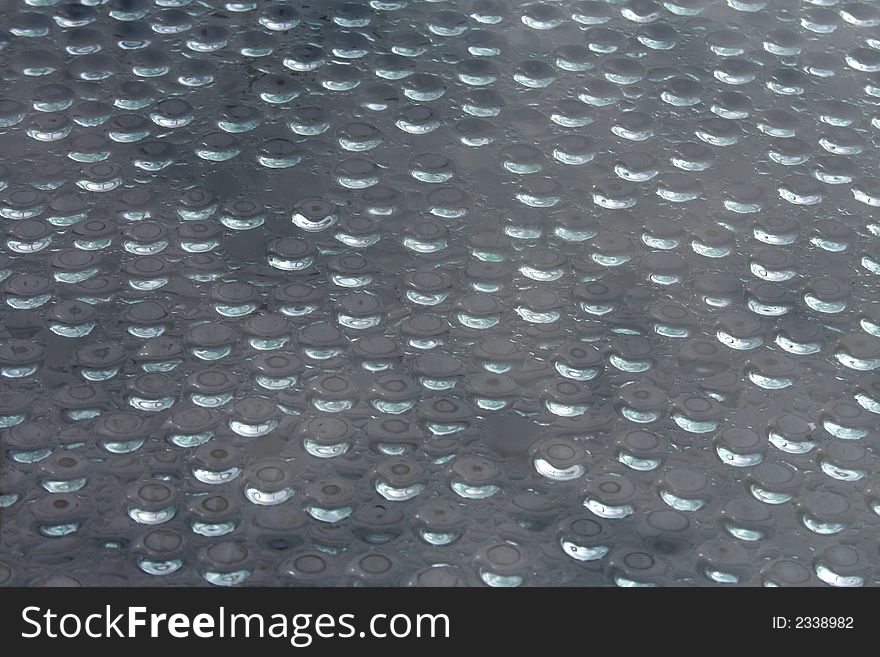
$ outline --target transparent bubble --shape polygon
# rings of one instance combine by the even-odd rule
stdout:
[[[762,488],[754,484],[753,484],[748,488],[755,498],[764,503],[773,505],[785,503],[794,499],[792,495],[785,493],[770,491]]]
[[[862,393],[856,393],[854,397],[861,407],[871,412],[880,414],[880,402]]]
[[[332,523],[338,522],[348,517],[352,513],[353,508],[349,506],[329,509],[320,507],[316,505],[307,505],[305,511],[312,517],[318,521]]]
[[[272,492],[262,491],[256,488],[249,486],[245,488],[245,497],[250,501],[255,504],[263,506],[272,506],[284,503],[294,496],[294,491],[291,487],[286,487],[280,490]]]
[[[599,517],[611,519],[620,519],[632,515],[635,511],[632,505],[627,504],[619,505],[609,505],[595,499],[589,498],[584,501],[584,506]]]
[[[415,484],[407,487],[399,488],[393,487],[378,479],[375,485],[376,491],[385,499],[391,501],[404,501],[412,499],[420,494],[425,488],[424,484]]]
[[[671,417],[680,428],[691,433],[701,434],[715,431],[718,427],[718,422],[712,421],[696,421],[688,417],[681,413],[674,413]]]
[[[131,519],[140,524],[151,525],[158,525],[172,520],[176,514],[176,508],[172,506],[155,511],[150,511],[133,507],[129,507],[128,514]]]
[[[846,301],[825,301],[810,293],[804,295],[804,302],[812,309],[818,312],[830,314],[839,313],[845,309],[847,304]]]
[[[194,477],[199,481],[206,484],[222,484],[230,481],[236,478],[242,472],[241,468],[236,467],[232,467],[225,470],[219,471],[213,471],[202,468],[194,468],[192,472]]]
[[[822,471],[829,476],[840,481],[857,481],[861,479],[866,475],[865,471],[845,468],[840,467],[825,459],[820,459],[819,463]]]
[[[131,406],[139,410],[147,412],[160,412],[168,409],[174,404],[175,400],[174,396],[155,399],[148,399],[135,396],[129,396],[128,401]]]
[[[14,451],[10,452],[10,457],[15,461],[21,463],[35,463],[47,458],[51,455],[52,451],[51,449],[46,448],[44,449],[25,451]]]
[[[808,452],[816,447],[816,442],[806,440],[800,441],[789,441],[781,435],[776,432],[771,430],[768,434],[768,439],[770,443],[782,451],[787,453],[796,454],[803,454]]]
[[[88,479],[84,477],[67,480],[58,481],[48,480],[44,480],[41,484],[45,490],[51,493],[73,493],[83,488],[88,483]]]
[[[461,535],[457,532],[433,532],[422,529],[420,532],[420,536],[423,540],[431,545],[438,546],[448,545],[456,541]]]
[[[256,424],[250,424],[235,420],[229,420],[229,428],[235,433],[240,436],[248,438],[257,438],[269,434],[277,428],[278,424],[278,420],[271,420]]]
[[[625,372],[633,372],[633,373],[646,371],[651,368],[651,361],[644,361],[624,359],[616,354],[611,354],[609,357],[609,362],[618,369]]]
[[[716,447],[716,452],[721,460],[726,464],[737,467],[750,467],[758,464],[763,461],[763,456],[760,452],[745,454],[734,452],[720,445]]]
[[[614,581],[617,586],[623,588],[630,588],[653,587],[658,586],[655,583],[639,581],[626,578],[620,575],[614,575]]]
[[[669,506],[679,511],[697,511],[702,508],[706,504],[705,500],[699,499],[690,499],[677,496],[666,490],[661,489],[660,494],[661,499]]]
[[[465,499],[485,499],[494,495],[501,490],[500,486],[496,485],[477,486],[465,484],[460,482],[452,482],[451,487],[454,492]]]
[[[858,440],[868,435],[868,430],[859,428],[849,427],[839,424],[825,418],[822,423],[823,428],[832,435],[838,438],[848,440]]]
[[[207,442],[213,437],[214,433],[211,431],[194,434],[173,434],[169,435],[168,440],[173,444],[179,447],[188,448],[197,447]]]
[[[9,378],[22,378],[30,376],[37,372],[40,366],[36,364],[34,365],[11,367],[4,367],[0,368],[0,375]]]
[[[815,571],[818,578],[831,586],[848,588],[855,587],[860,587],[864,585],[864,578],[860,576],[843,576],[836,573],[827,566],[821,562],[816,564]]]
[[[833,535],[841,532],[846,528],[846,524],[839,522],[823,521],[809,514],[801,514],[801,520],[806,528],[815,533],[822,535]]]
[[[880,358],[874,359],[863,359],[857,358],[846,352],[842,351],[835,354],[835,358],[843,365],[848,368],[860,371],[869,371],[880,367]]]
[[[626,466],[638,471],[650,471],[655,469],[661,465],[661,459],[643,458],[637,457],[625,451],[621,451],[618,456],[618,460]]]
[[[754,370],[749,370],[747,374],[748,379],[758,386],[765,389],[772,390],[777,390],[790,387],[794,383],[793,379],[785,377],[768,377],[761,374]]]
[[[763,344],[763,339],[759,336],[751,338],[738,338],[720,329],[716,331],[716,338],[724,345],[737,350],[748,350],[756,348]]]
[[[586,468],[578,463],[567,468],[557,468],[544,459],[537,458],[533,460],[533,465],[538,473],[549,479],[557,481],[568,481],[576,479],[580,477],[586,472]]]
[[[250,570],[237,570],[239,571],[225,572],[206,571],[202,577],[209,583],[219,586],[236,586],[243,583],[252,574]]]
[[[480,573],[480,578],[485,584],[491,587],[519,587],[523,582],[523,577],[518,575],[498,575],[481,568]]]

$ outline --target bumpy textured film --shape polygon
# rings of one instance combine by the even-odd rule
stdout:
[[[13,585],[63,585],[866,586],[880,584],[878,453],[880,401],[880,185],[875,144],[880,126],[880,5],[832,0],[433,1],[7,0],[0,9],[0,201],[2,302],[0,336],[0,580]]]

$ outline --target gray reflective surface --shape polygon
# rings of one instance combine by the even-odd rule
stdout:
[[[0,187],[2,322],[0,329],[0,581],[21,585],[801,585],[868,586],[880,581],[878,455],[880,400],[880,224],[875,141],[880,122],[880,9],[873,3],[821,1],[509,2],[498,0],[284,3],[163,0],[6,2],[0,14]]]

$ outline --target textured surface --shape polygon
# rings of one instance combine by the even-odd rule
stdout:
[[[2,2],[0,124],[2,245],[0,579],[16,585],[382,584],[551,585],[875,584],[880,583],[878,457],[880,398],[880,222],[875,141],[880,122],[880,7],[822,0],[521,3],[498,0],[280,3],[167,0],[95,0]]]

